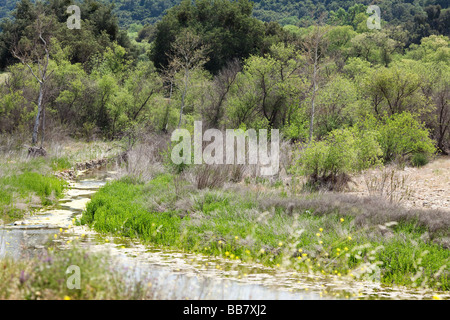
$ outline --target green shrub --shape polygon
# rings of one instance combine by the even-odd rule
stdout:
[[[421,167],[426,165],[429,161],[427,155],[423,153],[415,153],[411,158],[411,164],[416,167]]]
[[[386,162],[404,159],[414,154],[420,153],[428,157],[436,152],[436,148],[432,139],[430,138],[428,130],[411,113],[406,112],[399,114],[395,114],[389,117],[379,120],[369,116],[364,123],[366,129],[379,132],[377,139],[381,147],[383,154],[383,158]]]
[[[310,183],[317,184],[330,184],[331,189],[339,188],[345,186],[348,181],[348,174],[361,171],[381,163],[380,158],[382,151],[376,139],[377,133],[372,131],[362,132],[356,128],[340,129],[330,132],[324,140],[318,142],[314,141],[306,148],[301,153],[298,164],[300,173],[310,177]]]

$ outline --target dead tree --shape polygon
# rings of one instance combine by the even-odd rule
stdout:
[[[25,36],[13,42],[11,51],[14,57],[27,67],[31,74],[39,82],[39,92],[37,104],[38,108],[34,124],[32,136],[32,146],[37,145],[39,127],[41,123],[42,130],[41,139],[41,147],[42,149],[45,137],[45,116],[44,99],[46,84],[52,72],[49,72],[50,48],[50,43],[51,35],[50,33],[52,21],[46,18],[44,14],[39,14],[35,22],[28,31],[28,37]]]

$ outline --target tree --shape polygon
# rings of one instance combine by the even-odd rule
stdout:
[[[189,88],[190,77],[193,70],[201,68],[208,60],[207,55],[207,46],[203,45],[199,36],[195,34],[190,30],[186,29],[178,36],[172,46],[172,50],[167,54],[170,58],[169,68],[176,72],[183,72],[183,88],[181,100],[180,114],[178,127],[179,129],[181,125],[186,96]]]
[[[19,41],[22,37],[27,35],[27,31],[34,26],[38,14],[42,14],[53,19],[52,30],[52,36],[57,39],[61,45],[68,54],[69,60],[73,63],[83,63],[86,71],[91,69],[89,63],[91,59],[109,47],[115,42],[127,50],[127,56],[137,56],[136,48],[131,43],[125,32],[120,30],[118,24],[117,19],[112,11],[112,6],[96,0],[88,0],[80,1],[79,5],[82,13],[82,29],[67,29],[67,20],[71,13],[67,13],[67,7],[74,1],[66,0],[56,0],[38,1],[22,0],[17,3],[16,9],[12,13],[12,19],[6,19],[0,22],[0,69],[4,69],[17,61],[10,52],[11,44]]]
[[[37,104],[38,107],[33,129],[32,138],[32,145],[35,146],[37,142],[40,123],[42,128],[41,141],[41,148],[43,145],[45,134],[45,119],[44,96],[47,82],[52,73],[49,69],[51,40],[52,36],[51,33],[53,21],[50,17],[46,17],[44,14],[40,13],[37,18],[34,24],[27,29],[27,35],[17,40],[13,43],[11,51],[14,57],[18,59],[22,64],[26,65],[33,76],[39,82],[39,94]]]
[[[423,109],[425,101],[423,95],[420,90],[421,82],[420,76],[414,72],[410,70],[404,65],[396,65],[389,68],[379,68],[371,71],[366,77],[363,83],[362,88],[363,93],[367,99],[371,102],[372,109],[378,118],[382,117],[385,114],[392,115],[406,111],[413,113],[420,114],[427,111]]]
[[[368,61],[374,64],[377,63],[381,64],[387,67],[391,61],[393,53],[399,50],[402,44],[388,36],[388,34],[383,31],[379,31],[375,30],[375,31],[364,32],[355,36],[351,41],[352,45],[350,51],[351,56],[363,58]]]
[[[267,28],[272,27],[252,17],[252,3],[248,0],[231,1],[227,0],[198,0],[194,2],[189,0],[183,0],[181,4],[170,9],[156,27],[156,36],[150,56],[158,69],[165,69],[169,63],[169,58],[165,53],[170,51],[172,44],[183,29],[189,29],[199,36],[202,42],[209,45],[211,49],[207,54],[209,59],[204,68],[216,75],[230,60],[237,58],[241,60],[248,58],[252,54],[266,53],[271,43],[265,43]]]
[[[202,107],[202,117],[204,122],[205,128],[218,128],[225,112],[225,105],[228,97],[233,86],[236,82],[238,75],[243,70],[237,58],[227,64],[227,66],[216,75],[205,93],[206,101]]]
[[[317,99],[316,122],[316,137],[320,138],[332,131],[348,125],[352,125],[356,118],[357,100],[356,88],[353,82],[338,74],[337,74],[328,82],[318,94]]]
[[[311,102],[310,127],[309,134],[309,141],[311,142],[313,138],[314,124],[314,119],[316,110],[316,99],[320,81],[320,73],[328,46],[328,41],[326,36],[329,31],[328,27],[321,27],[317,25],[313,27],[311,34],[310,32],[304,40],[303,45],[309,69],[311,84],[311,92],[310,96]]]
[[[271,47],[270,53],[264,57],[256,56],[252,56],[246,60],[243,71],[238,77],[235,84],[232,89],[232,96],[229,101],[227,113],[229,124],[235,126],[245,125],[251,127],[280,128],[289,123],[293,110],[298,108],[298,101],[305,79],[301,78],[301,71],[304,66],[304,60],[299,51],[294,46],[281,43]]]

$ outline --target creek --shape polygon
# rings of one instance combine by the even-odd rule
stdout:
[[[55,241],[60,250],[70,250],[69,242],[79,238],[75,243],[93,252],[107,252],[121,268],[116,272],[123,272],[126,280],[147,282],[157,294],[155,299],[167,299],[250,300],[254,299],[261,300],[359,299],[430,299],[437,294],[444,299],[450,299],[450,294],[425,290],[386,286],[379,283],[358,281],[345,278],[302,273],[297,273],[291,270],[280,270],[259,265],[227,260],[220,257],[213,257],[165,249],[144,245],[133,239],[101,235],[86,226],[73,226],[73,219],[79,218],[94,193],[112,179],[116,172],[103,170],[96,170],[80,176],[71,183],[63,198],[54,206],[41,211],[12,224],[0,227],[0,258],[7,255],[19,260],[34,256],[40,251],[45,251],[49,241]]]

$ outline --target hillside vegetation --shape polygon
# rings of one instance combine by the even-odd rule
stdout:
[[[405,183],[396,173],[407,166],[421,167],[450,151],[450,40],[448,36],[448,9],[443,9],[444,2],[383,2],[381,29],[368,29],[366,5],[347,2],[284,2],[216,1],[184,1],[167,9],[159,19],[144,21],[141,9],[157,2],[121,1],[116,8],[96,0],[79,1],[82,14],[81,29],[67,29],[67,0],[36,2],[20,0],[9,18],[0,23],[0,69],[9,76],[0,83],[0,143],[2,159],[0,203],[3,215],[19,216],[15,201],[33,204],[32,193],[43,206],[60,195],[64,185],[50,177],[49,171],[67,169],[75,162],[70,152],[62,154],[61,147],[71,148],[76,140],[87,150],[91,142],[109,144],[108,149],[121,154],[121,179],[108,184],[93,197],[80,222],[101,232],[131,237],[162,246],[304,271],[316,271],[337,277],[344,275],[360,279],[378,274],[381,282],[449,290],[449,212],[445,210],[408,210],[398,205],[398,191]],[[206,129],[228,130],[280,130],[280,172],[270,177],[263,176],[257,164],[221,164],[223,155],[217,143],[202,146],[214,156],[217,164],[191,164],[183,149],[182,163],[173,162],[171,134],[179,127],[192,135],[197,121]],[[366,181],[369,191],[391,190],[362,199],[345,195],[355,178],[373,170],[382,176]],[[32,145],[29,160],[23,147]],[[18,171],[23,162],[33,168]],[[36,159],[30,156],[48,154]]]

